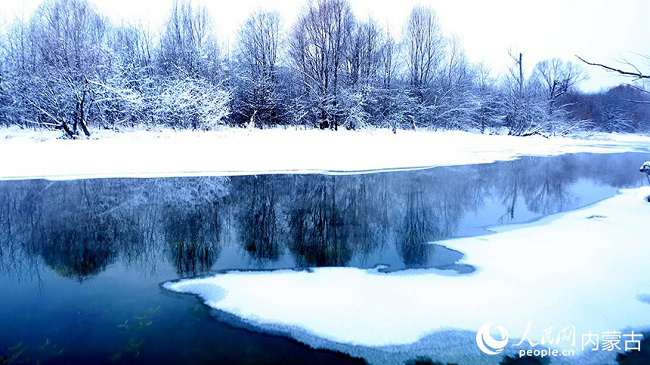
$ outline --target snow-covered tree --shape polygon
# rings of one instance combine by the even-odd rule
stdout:
[[[159,67],[166,76],[179,78],[192,77],[203,77],[211,81],[216,81],[219,74],[220,64],[220,54],[218,44],[214,32],[214,26],[211,18],[205,6],[195,5],[190,0],[175,0],[168,18],[164,26],[160,41],[159,58]]]
[[[565,62],[557,58],[547,60],[543,60],[536,65],[534,77],[536,77],[540,87],[544,89],[543,93],[547,104],[547,131],[551,134],[562,134],[573,129],[579,121],[571,122],[567,110],[568,105],[563,97],[573,90],[574,86],[585,78],[585,74],[582,68],[570,62]]]
[[[28,46],[32,48],[28,51],[32,57],[26,67],[30,67],[26,80],[28,88],[19,96],[39,122],[53,125],[64,130],[71,137],[78,135],[80,129],[86,135],[90,135],[88,125],[98,113],[95,108],[95,82],[106,77],[109,54],[106,52],[107,22],[87,0],[48,0],[39,6],[30,20],[28,37],[21,36],[17,50],[21,52],[20,59]],[[17,31],[25,31],[22,27]]]
[[[444,39],[435,11],[429,7],[415,6],[406,22],[405,37],[404,41],[405,47],[407,71],[410,84],[414,91],[420,93],[421,98],[425,97],[423,94],[430,85],[433,80],[444,57]]]
[[[289,53],[293,67],[300,76],[300,82],[303,89],[303,94],[307,96],[310,104],[308,112],[321,128],[328,128],[337,129],[340,119],[338,102],[340,90],[344,83],[343,74],[345,58],[355,24],[355,20],[348,2],[344,0],[318,0],[310,4],[300,15],[292,30],[289,43]]]
[[[235,109],[236,113],[242,117],[243,122],[252,123],[260,127],[279,124],[282,116],[282,97],[278,88],[278,57],[280,42],[280,18],[278,13],[262,11],[257,11],[250,15],[238,33],[237,60],[239,68],[237,97]]]
[[[92,129],[158,124],[180,128],[212,128],[221,124],[255,126],[298,125],[336,129],[340,126],[351,129],[370,127],[390,128],[396,132],[403,128],[458,129],[490,132],[503,127],[512,135],[559,134],[590,128],[611,131],[650,130],[650,95],[641,84],[594,94],[583,94],[575,87],[585,77],[581,68],[554,58],[537,64],[532,75],[524,74],[524,55],[513,52],[511,72],[497,79],[483,66],[474,64],[466,57],[459,40],[445,35],[432,8],[416,6],[405,20],[401,40],[372,18],[357,20],[347,0],[311,0],[305,6],[288,32],[283,31],[278,13],[259,10],[252,13],[239,30],[231,52],[222,52],[208,9],[189,0],[175,0],[161,29],[152,29],[136,24],[110,22],[87,0],[44,0],[28,18],[0,25],[0,124],[61,129],[66,137],[76,138],[91,134]],[[649,76],[631,65],[622,69],[586,62],[642,81]]]
[[[523,54],[510,52],[510,55],[513,61],[513,64],[509,71],[508,77],[504,80],[504,84],[505,100],[504,98],[505,116],[504,124],[508,129],[508,134],[518,136],[524,136],[542,133],[544,131],[546,119],[543,106],[540,98],[535,95],[536,86],[534,81],[524,75]]]

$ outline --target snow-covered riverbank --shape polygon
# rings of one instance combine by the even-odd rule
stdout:
[[[466,276],[433,269],[385,273],[355,268],[318,268],[311,271],[235,272],[165,284],[169,290],[198,294],[208,305],[264,327],[285,327],[287,332],[299,338],[306,332],[333,342],[365,346],[409,345],[436,331],[458,330],[475,332],[485,323],[494,322],[507,328],[511,340],[507,351],[524,336],[528,321],[532,324],[528,337],[539,344],[545,329],[552,328],[554,336],[563,329],[573,326],[577,337],[576,353],[581,354],[581,334],[636,329],[650,327],[649,297],[650,293],[650,248],[647,244],[647,223],[650,219],[649,187],[625,190],[619,195],[583,209],[550,216],[533,223],[500,227],[491,235],[436,242],[464,253],[463,263],[475,266],[477,271]],[[488,359],[473,345],[460,353],[480,355],[474,359]],[[566,341],[556,347],[572,348]],[[464,361],[462,357],[447,360]]]
[[[0,179],[23,179],[36,178],[63,179],[109,177],[150,177],[208,175],[226,175],[293,172],[305,173],[370,171],[484,163],[513,159],[523,155],[541,156],[580,152],[609,153],[648,150],[650,146],[650,137],[629,135],[601,135],[587,139],[497,136],[455,132],[399,131],[396,135],[387,130],[355,131],[334,131],[283,129],[258,130],[228,129],[207,132],[191,131],[132,131],[126,132],[96,131],[90,140],[62,140],[58,131],[34,131],[12,128],[0,130]]]

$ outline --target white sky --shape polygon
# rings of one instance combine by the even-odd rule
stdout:
[[[650,62],[636,54],[650,55],[650,0],[493,0],[489,1],[475,0],[350,0],[355,13],[360,20],[370,15],[382,24],[389,26],[394,34],[398,34],[413,5],[420,4],[429,5],[436,10],[445,34],[459,36],[470,60],[477,62],[483,61],[497,74],[505,72],[510,63],[507,52],[509,48],[523,52],[525,65],[530,69],[541,59],[556,57],[579,62],[573,55],[578,54],[589,60],[626,67],[617,63],[626,58],[650,72]],[[278,11],[282,15],[285,26],[289,27],[308,0],[194,0],[206,5],[210,10],[222,42],[226,44],[235,39],[235,32],[250,12],[258,8]],[[92,0],[104,14],[117,21],[121,19],[141,21],[154,29],[162,23],[173,0]],[[591,78],[581,84],[581,88],[586,91],[596,91],[628,80],[587,66]],[[10,19],[21,14],[29,15],[40,0],[0,0],[0,18]]]

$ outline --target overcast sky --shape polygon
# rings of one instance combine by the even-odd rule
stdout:
[[[553,0],[537,1],[515,0],[396,0],[349,0],[358,18],[363,19],[370,15],[382,24],[389,26],[393,34],[398,34],[413,5],[420,4],[429,5],[436,10],[445,34],[459,36],[469,58],[473,61],[486,63],[497,74],[505,72],[510,62],[507,52],[509,48],[523,52],[525,62],[530,70],[541,59],[556,57],[579,62],[573,55],[578,54],[587,59],[626,67],[616,63],[626,59],[634,62],[650,71],[650,63],[637,54],[650,55],[650,0]],[[285,27],[290,26],[307,0],[194,0],[206,5],[212,13],[221,41],[227,43],[235,38],[234,34],[249,13],[258,8],[278,11],[282,15]],[[160,25],[168,13],[172,0],[91,0],[105,14],[117,22],[122,19],[141,21],[155,27]],[[595,91],[627,81],[611,74],[589,67],[590,79],[582,83],[581,88],[586,91]],[[41,0],[0,0],[0,14],[7,19],[24,14],[29,15]]]

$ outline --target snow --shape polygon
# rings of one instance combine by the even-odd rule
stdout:
[[[208,277],[165,283],[164,287],[172,291],[197,294],[211,307],[236,316],[253,325],[287,328],[287,333],[307,333],[337,343],[375,347],[411,344],[427,336],[448,331],[475,331],[488,322],[495,322],[508,330],[512,344],[523,335],[528,321],[533,321],[530,338],[539,342],[543,329],[552,327],[558,330],[574,324],[578,336],[576,353],[580,353],[580,334],[648,327],[650,323],[650,309],[644,300],[650,293],[650,247],[647,243],[647,223],[650,219],[650,187],[622,190],[621,194],[588,207],[547,217],[532,223],[498,227],[490,235],[435,242],[464,253],[463,263],[475,266],[478,271],[465,275],[431,269],[409,270],[391,273],[353,268],[317,268],[310,271],[230,272]]]
[[[279,128],[266,130],[226,129],[211,131],[135,130],[124,132],[96,130],[90,140],[60,140],[61,132],[25,130],[13,127],[0,130],[0,179],[24,179],[35,178],[62,179],[112,177],[150,177],[279,173],[360,172],[484,163],[514,159],[522,155],[545,156],[579,152],[612,153],[645,150],[650,146],[650,137],[631,135],[600,135],[592,139],[521,137],[476,134],[465,132],[398,131],[395,135],[390,130],[330,131]]]
[[[640,172],[643,172],[647,174],[650,174],[650,161],[645,161],[640,168]]]

